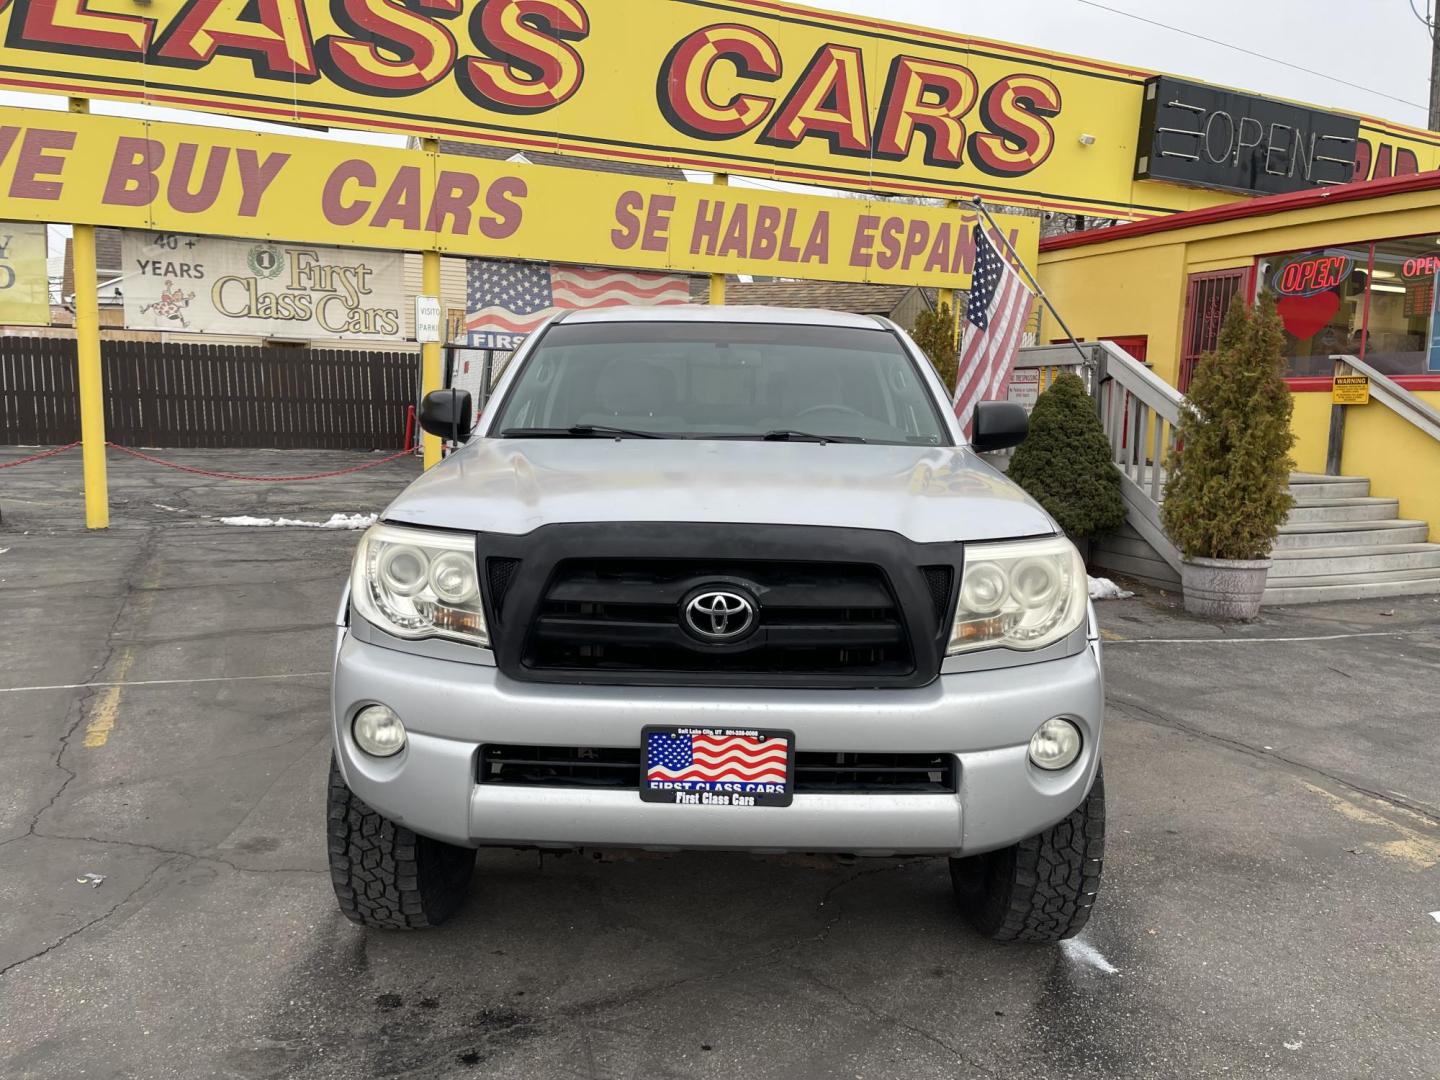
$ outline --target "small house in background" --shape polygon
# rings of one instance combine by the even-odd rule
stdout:
[[[917,286],[785,281],[742,282],[731,279],[726,283],[726,305],[822,309],[881,316],[891,319],[909,333],[920,314],[935,307],[935,292]],[[697,303],[706,303],[709,293],[708,278],[694,278],[690,294]]]

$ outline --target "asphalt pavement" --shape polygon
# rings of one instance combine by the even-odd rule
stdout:
[[[697,1077],[990,1078],[1430,1078],[1440,1076],[1440,608],[1435,597],[1273,609],[1245,627],[1197,622],[1159,593],[1103,604],[1109,707],[1105,743],[1109,838],[1102,894],[1087,932],[1064,947],[999,946],[978,937],[956,915],[944,862],[698,854],[481,852],[467,910],[440,931],[364,932],[339,916],[325,870],[328,666],[336,601],[357,532],[341,529],[224,526],[226,515],[328,522],[334,514],[374,514],[419,471],[409,460],[322,482],[256,485],[181,473],[111,454],[114,527],[103,533],[83,529],[79,455],[74,453],[0,472],[0,1076],[11,1078]],[[273,475],[328,471],[367,460],[341,453],[169,451],[163,457],[204,468]],[[24,452],[0,447],[0,466]]]

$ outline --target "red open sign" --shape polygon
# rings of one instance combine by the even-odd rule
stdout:
[[[1288,296],[1306,296],[1336,288],[1348,278],[1354,267],[1354,261],[1350,256],[1342,254],[1307,255],[1282,265],[1273,276],[1272,287],[1277,294]]]

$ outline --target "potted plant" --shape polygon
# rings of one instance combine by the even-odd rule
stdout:
[[[1021,486],[1051,514],[1088,559],[1089,539],[1118,530],[1127,515],[1120,491],[1120,472],[1114,467],[1111,447],[1082,380],[1074,374],[1062,373],[1038,397],[1031,417],[1029,438],[1015,450],[1007,476]]]
[[[1186,611],[1201,616],[1250,619],[1258,614],[1274,541],[1294,502],[1289,493],[1292,399],[1283,378],[1284,335],[1273,299],[1266,295],[1253,311],[1244,301],[1232,303],[1214,353],[1200,359],[1183,408],[1161,510],[1162,524],[1182,555],[1182,584]]]

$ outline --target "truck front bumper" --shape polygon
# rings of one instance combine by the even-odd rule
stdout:
[[[1098,640],[1071,657],[1022,666],[942,676],[926,687],[896,690],[762,690],[715,688],[568,686],[526,683],[507,678],[495,667],[430,658],[370,644],[341,629],[336,656],[332,710],[337,761],[349,789],[379,812],[423,835],[467,846],[612,847],[820,852],[972,854],[1007,846],[1059,822],[1083,801],[1098,769],[1103,711],[1103,677]],[[484,743],[552,746],[637,747],[645,724],[774,728],[794,731],[796,748],[806,751],[953,754],[958,760],[958,791],[952,794],[797,794],[789,807],[678,806],[641,801],[638,792],[478,783],[478,753]],[[409,733],[406,748],[393,758],[375,759],[358,750],[350,730],[356,711],[372,702],[387,705],[399,715]],[[1028,739],[1043,722],[1055,716],[1070,717],[1081,729],[1084,745],[1079,761],[1061,772],[1042,771],[1028,761]]]

